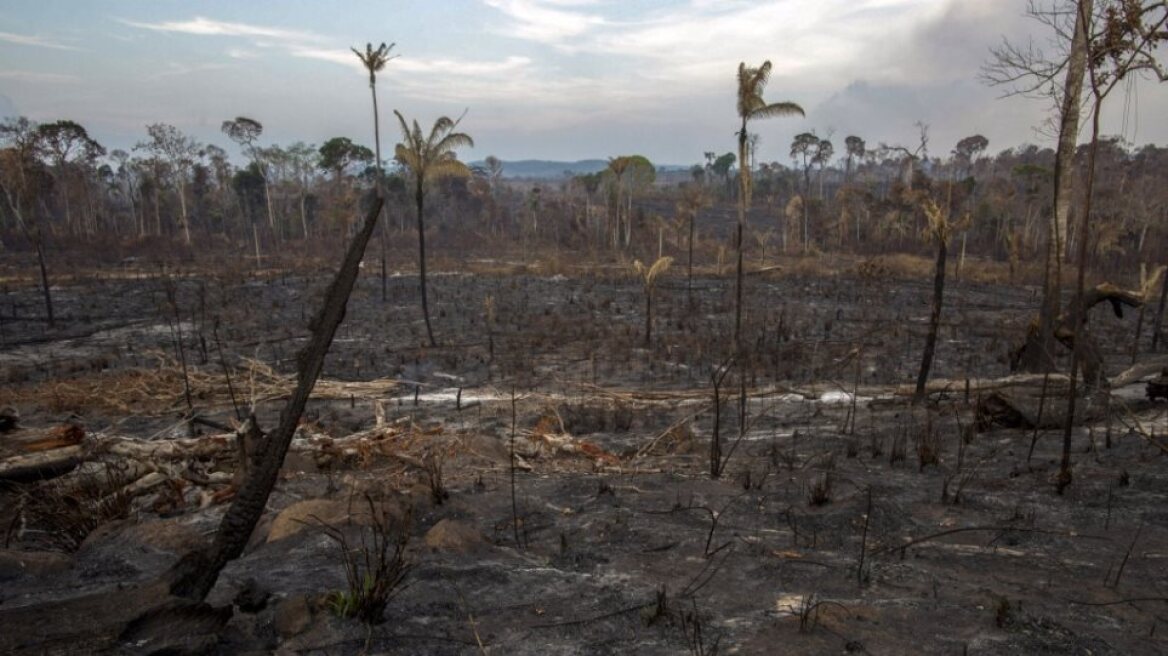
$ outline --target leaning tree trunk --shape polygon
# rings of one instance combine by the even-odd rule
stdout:
[[[53,306],[47,269],[44,250],[43,236],[38,229],[37,233],[34,239],[42,285],[43,294],[47,318],[47,323],[52,328],[55,324]]]
[[[938,252],[936,262],[932,307],[928,332],[917,379],[913,402],[918,403],[924,400],[926,391],[926,384],[934,357],[942,308],[948,243],[946,239],[939,239]]]
[[[428,304],[426,273],[424,212],[424,193],[422,179],[418,179],[415,196],[417,212],[417,217],[419,252],[419,267],[421,300],[425,324],[429,341],[431,347],[436,347],[437,344],[433,334]]]
[[[183,558],[168,574],[172,594],[197,600],[205,600],[226,564],[241,554],[265,508],[304,408],[323,367],[324,360],[336,332],[345,315],[347,303],[358,274],[360,264],[382,208],[383,199],[378,197],[365,218],[363,226],[350,245],[343,262],[327,291],[323,305],[310,324],[312,337],[297,357],[298,366],[297,385],[281,414],[277,428],[263,440],[262,455],[223,518],[212,545],[208,549],[194,551]]]

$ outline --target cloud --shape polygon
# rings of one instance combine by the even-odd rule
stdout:
[[[32,35],[25,35],[6,32],[0,32],[0,41],[20,45],[39,47],[63,50],[71,50],[76,51],[82,49],[75,47],[59,43],[40,36]]]
[[[52,83],[73,82],[79,80],[78,76],[71,75],[51,73],[17,70],[0,70],[0,79],[33,82],[45,82]]]
[[[497,61],[463,60],[457,59],[430,59],[402,58],[390,64],[394,69],[410,73],[436,73],[454,76],[469,76],[492,75],[511,72],[528,67],[533,63],[530,58],[519,56],[510,56]]]
[[[202,17],[196,17],[185,21],[168,21],[156,23],[140,22],[123,19],[119,21],[128,26],[155,31],[205,36],[257,37],[279,41],[314,42],[324,40],[320,36],[311,32],[214,20]]]
[[[483,0],[485,4],[500,11],[513,20],[502,33],[511,37],[555,45],[566,46],[565,40],[583,35],[595,28],[606,26],[607,21],[597,14],[565,9],[571,7],[586,6],[593,3],[549,0]]]

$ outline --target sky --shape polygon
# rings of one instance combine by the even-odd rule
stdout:
[[[763,96],[769,101],[795,101],[806,110],[806,118],[777,118],[751,124],[760,137],[758,159],[788,164],[791,138],[807,130],[831,138],[842,154],[844,137],[855,134],[875,144],[917,145],[918,121],[929,126],[929,154],[945,156],[962,137],[983,134],[992,154],[1027,142],[1050,146],[1052,139],[1038,130],[1050,110],[1047,101],[1004,95],[979,79],[980,69],[1003,38],[1046,46],[1047,28],[1026,16],[1024,0],[370,0],[197,0],[9,0],[0,18],[0,116],[23,115],[37,121],[76,120],[107,148],[129,148],[144,138],[147,123],[168,122],[199,140],[234,150],[219,128],[223,120],[246,115],[265,125],[261,144],[319,143],[339,135],[372,146],[372,110],[367,74],[349,47],[391,41],[396,56],[377,77],[384,151],[400,137],[392,109],[427,126],[440,116],[466,114],[460,128],[475,138],[476,148],[459,154],[465,161],[486,158],[576,160],[639,153],[662,165],[701,162],[704,151],[735,151],[737,66],[771,60],[775,69]],[[1168,142],[1168,86],[1142,80],[1114,98],[1103,129],[1138,144]]]

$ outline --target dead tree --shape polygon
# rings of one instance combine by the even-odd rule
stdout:
[[[261,456],[252,463],[253,467],[222,520],[211,547],[186,554],[167,575],[172,594],[200,601],[206,598],[226,564],[241,554],[265,508],[304,408],[323,367],[324,360],[336,332],[345,315],[347,303],[358,275],[359,267],[383,206],[383,199],[378,196],[366,216],[362,228],[349,247],[342,264],[326,293],[323,305],[310,324],[312,337],[298,355],[297,385],[282,412],[276,429],[261,440]]]
[[[916,385],[913,402],[918,403],[924,400],[929,372],[934,358],[943,300],[947,252],[950,239],[954,231],[963,229],[967,223],[963,220],[960,226],[952,222],[948,205],[942,210],[933,199],[926,197],[922,202],[922,209],[928,221],[926,235],[937,242],[937,250],[932,306],[929,327]]]
[[[1080,350],[1079,363],[1084,382],[1089,387],[1102,387],[1107,383],[1103,363],[1103,359],[1098,342],[1091,335],[1087,327],[1089,311],[1095,306],[1105,302],[1110,303],[1116,316],[1122,319],[1124,306],[1138,308],[1152,300],[1156,286],[1166,269],[1158,267],[1140,290],[1124,290],[1110,283],[1103,283],[1083,292],[1081,304],[1083,311],[1079,313],[1079,306],[1073,302],[1064,313],[1059,316],[1055,331],[1056,340],[1072,350],[1078,337]],[[1079,326],[1075,326],[1075,317],[1079,317]]]

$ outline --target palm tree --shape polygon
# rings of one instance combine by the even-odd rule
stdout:
[[[688,230],[689,236],[687,246],[688,250],[687,271],[687,301],[692,306],[693,253],[694,246],[696,217],[699,211],[710,204],[710,200],[702,187],[696,184],[690,184],[683,189],[681,199],[678,203],[677,208],[679,213],[688,218]]]
[[[351,48],[368,71],[373,107],[375,135],[375,164],[377,172],[377,184],[378,194],[382,194],[382,162],[380,150],[379,117],[376,89],[376,73],[382,70],[393,57],[389,57],[389,51],[394,47],[395,43],[386,45],[383,41],[377,49],[373,49],[372,44],[368,42],[364,54],[355,48]],[[381,246],[381,275],[382,297],[383,302],[387,300],[387,274],[386,253],[387,249],[385,224],[383,222],[380,234]]]
[[[742,303],[743,269],[742,239],[746,212],[750,204],[751,178],[748,162],[748,135],[747,128],[749,120],[795,115],[804,116],[804,111],[798,104],[791,102],[768,103],[763,99],[762,94],[771,73],[772,65],[769,59],[757,68],[747,66],[743,61],[738,70],[737,114],[741,119],[741,127],[738,133],[738,155],[740,188],[736,237],[737,260],[736,283],[736,305],[734,338],[736,346],[740,344],[740,336]]]
[[[645,347],[649,347],[651,343],[652,317],[652,299],[658,278],[669,269],[673,261],[672,257],[667,256],[658,258],[652,265],[647,266],[639,260],[634,261],[633,268],[640,278],[645,292],[646,301]]]
[[[446,177],[465,177],[470,175],[470,169],[462,162],[458,160],[454,150],[464,146],[473,147],[474,143],[470,135],[455,131],[459,123],[444,116],[436,120],[428,136],[424,135],[416,119],[410,127],[400,112],[394,110],[401,128],[404,141],[395,146],[395,159],[413,175],[419,242],[419,270],[422,307],[429,341],[432,347],[437,346],[432,329],[427,302],[424,211],[425,181]]]

